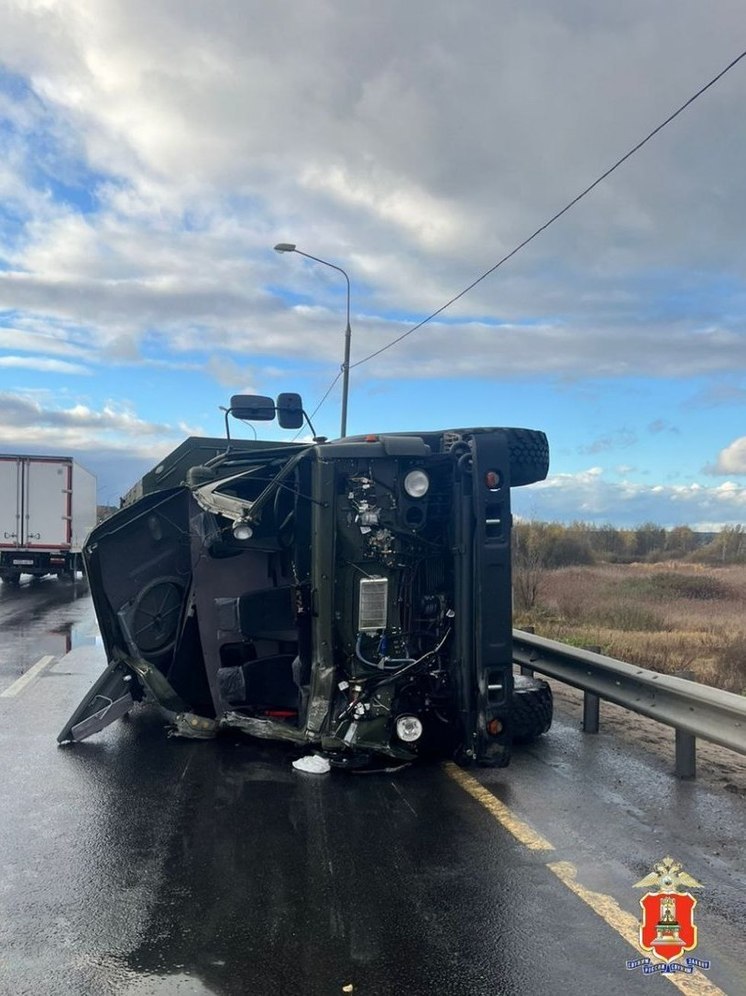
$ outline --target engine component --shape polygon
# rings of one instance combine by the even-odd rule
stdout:
[[[359,614],[358,629],[362,632],[372,632],[385,630],[387,621],[388,579],[384,578],[364,578],[359,581]]]

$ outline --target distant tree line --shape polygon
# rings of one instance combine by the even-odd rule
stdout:
[[[742,524],[726,526],[718,533],[700,533],[685,525],[667,529],[650,522],[628,529],[617,528],[610,525],[598,526],[581,522],[565,525],[557,523],[518,521],[513,526],[513,545],[514,561],[548,568],[609,562],[613,563],[654,562],[673,560],[710,564],[746,563],[746,527]]]
[[[671,560],[712,565],[746,563],[746,527],[739,525],[727,526],[717,533],[696,532],[687,526],[679,526],[668,530],[653,523],[645,523],[633,529],[620,529],[609,525],[597,526],[581,522],[568,525],[531,521],[515,523],[512,531],[513,590],[515,607],[519,610],[530,610],[537,604],[543,579],[547,570],[568,566],[577,566],[607,563],[657,562]]]

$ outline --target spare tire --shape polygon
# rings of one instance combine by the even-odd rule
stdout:
[[[510,457],[511,487],[527,485],[545,479],[549,469],[549,447],[547,437],[543,431],[519,428],[509,428],[504,430],[508,436],[508,446]]]
[[[553,715],[553,699],[551,687],[546,681],[522,675],[514,675],[512,720],[511,724],[514,743],[521,744],[531,743],[550,729]]]
[[[457,461],[461,472],[468,472],[471,464],[471,452],[467,439],[472,435],[476,435],[486,432],[503,432],[507,444],[510,468],[510,486],[515,487],[531,484],[546,478],[549,468],[549,445],[545,432],[538,430],[511,427],[499,428],[484,428],[474,427],[449,430],[444,434],[462,438],[446,447]]]

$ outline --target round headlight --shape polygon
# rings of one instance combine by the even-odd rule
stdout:
[[[406,743],[416,742],[422,736],[423,728],[422,722],[416,716],[410,715],[402,715],[397,718],[395,726],[397,738]]]
[[[232,528],[232,532],[235,539],[241,541],[250,539],[253,535],[253,529],[249,523],[245,521],[236,521]]]
[[[412,498],[421,498],[428,492],[430,483],[428,475],[422,470],[415,469],[408,472],[405,477],[403,484],[405,492]]]

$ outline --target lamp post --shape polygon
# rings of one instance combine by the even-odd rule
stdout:
[[[299,250],[294,244],[280,243],[274,246],[275,251],[282,253],[295,253],[334,269],[341,273],[345,277],[347,287],[345,340],[344,359],[342,366],[343,381],[340,437],[346,436],[348,402],[351,337],[350,312],[350,283],[348,275],[345,270],[334,264]]]

